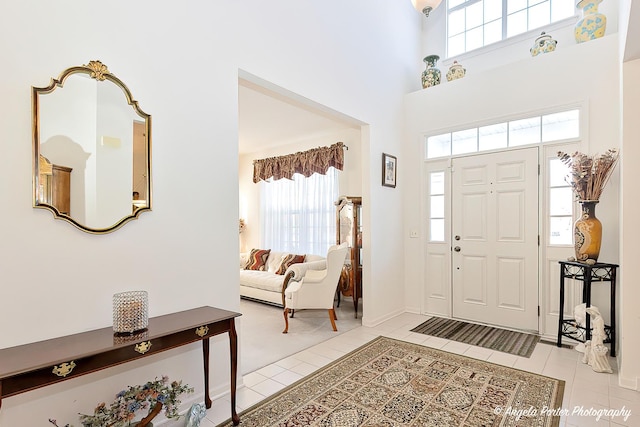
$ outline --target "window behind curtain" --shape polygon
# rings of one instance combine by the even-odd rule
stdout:
[[[308,178],[296,173],[293,180],[283,179],[271,182],[261,182],[261,226],[263,247],[277,251],[285,251],[298,254],[309,254],[326,255],[328,247],[336,243],[336,216],[334,202],[339,198],[338,177],[337,170],[331,166],[326,175],[314,174]]]

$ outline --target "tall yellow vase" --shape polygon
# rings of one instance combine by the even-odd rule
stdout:
[[[588,259],[597,261],[600,251],[602,235],[602,224],[595,215],[595,206],[599,201],[588,201],[580,201],[582,209],[581,217],[575,222],[574,229],[574,236],[575,256],[577,261],[584,262]]]
[[[604,36],[606,29],[606,16],[603,14],[598,12],[598,5],[603,0],[583,0],[577,3],[576,7],[582,9],[582,18],[576,23],[574,32],[576,41],[580,43],[599,38]]]

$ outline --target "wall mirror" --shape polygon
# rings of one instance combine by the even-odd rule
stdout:
[[[109,71],[106,65],[97,60],[84,65],[70,68],[64,71],[46,87],[32,87],[33,141],[33,207],[51,210],[55,218],[67,221],[83,231],[96,234],[112,232],[151,208],[151,116],[141,110],[126,85]]]

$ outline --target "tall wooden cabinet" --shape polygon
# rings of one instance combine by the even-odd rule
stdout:
[[[341,196],[336,203],[336,237],[337,245],[345,242],[348,244],[349,250],[341,276],[339,284],[340,292],[345,296],[352,296],[354,305],[355,317],[357,318],[359,298],[362,298],[362,202],[361,197],[357,197]]]
[[[56,207],[61,214],[70,215],[70,191],[71,175],[72,169],[68,167],[57,165],[52,165],[52,205]]]
[[[45,203],[55,207],[61,214],[70,215],[70,189],[72,168],[53,164],[44,157],[40,155],[40,163],[39,167],[40,173],[39,180],[40,187],[39,191],[40,195],[40,200]]]

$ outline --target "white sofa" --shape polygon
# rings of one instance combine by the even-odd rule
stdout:
[[[283,257],[290,253],[286,252],[271,251],[267,260],[264,271],[258,270],[246,270],[243,268],[247,262],[248,253],[240,253],[240,293],[241,297],[248,299],[256,300],[280,306],[284,306],[284,292],[290,281],[299,281],[308,269],[317,270],[322,270],[326,268],[326,259],[322,256],[310,254],[305,254],[305,262],[293,264],[281,275],[275,273],[279,266]]]

